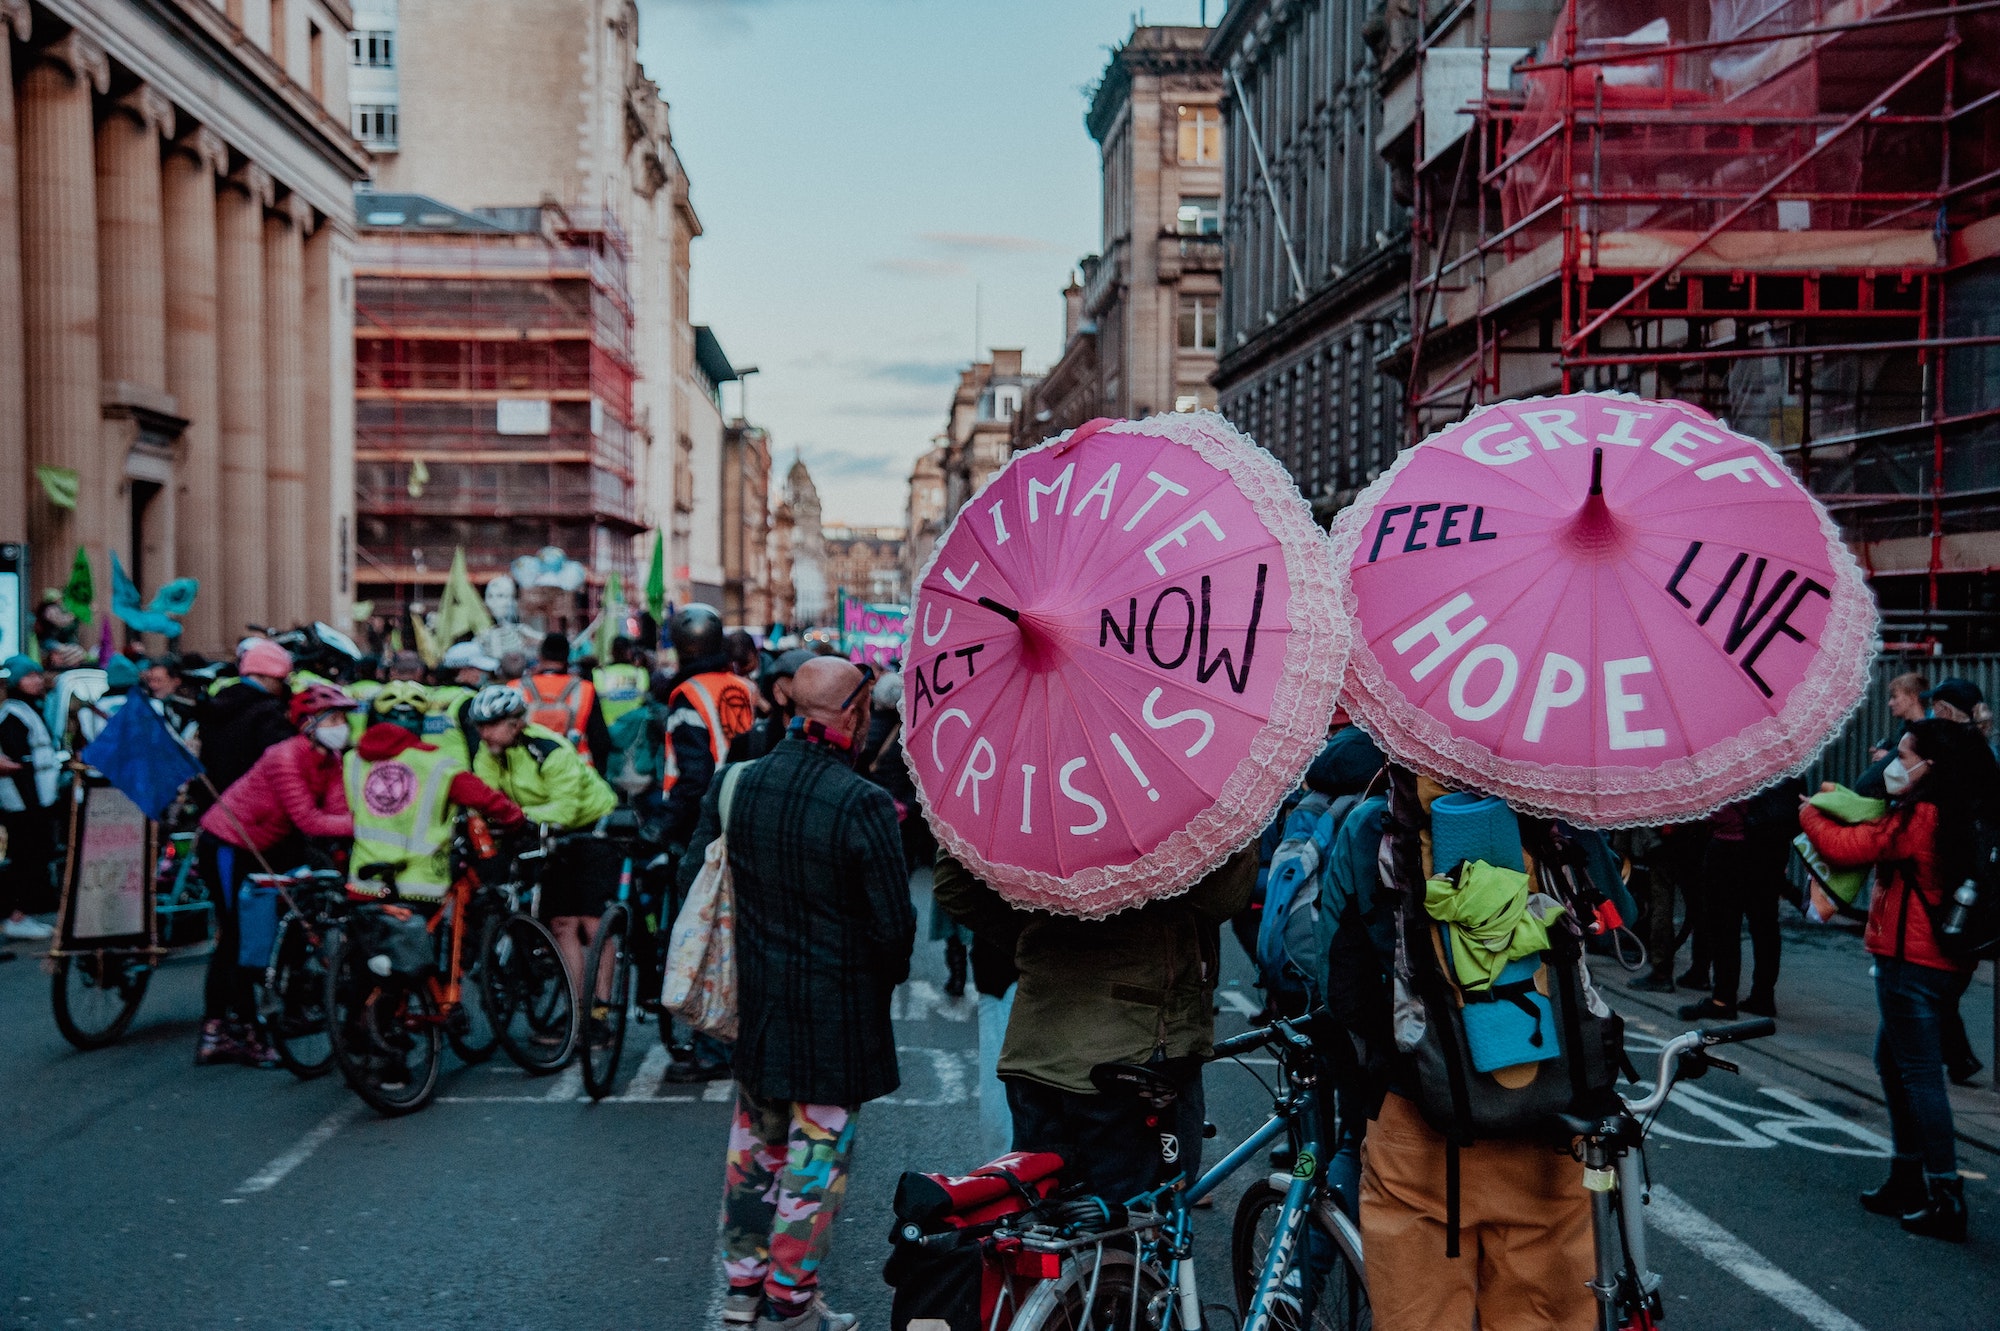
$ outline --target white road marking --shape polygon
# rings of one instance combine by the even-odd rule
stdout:
[[[886,1105],[909,1107],[940,1107],[965,1103],[971,1098],[968,1083],[977,1077],[977,1050],[941,1049],[898,1045],[898,1055],[923,1055],[928,1059],[937,1083],[936,1093],[926,1097],[907,1096],[884,1096],[877,1102]]]
[[[561,1103],[590,1103],[590,1099],[586,1094],[567,1101],[552,1101],[545,1096],[525,1095],[495,1095],[491,1096],[439,1096],[434,1103],[441,1104],[518,1104],[549,1105]],[[689,1095],[638,1097],[625,1096],[608,1098],[597,1103],[610,1104],[687,1104],[696,1102],[696,1097]]]
[[[582,1066],[573,1060],[556,1078],[552,1087],[539,1098],[554,1102],[566,1102],[573,1101],[584,1095]]]
[[[1222,1004],[1247,1018],[1256,1017],[1262,1010],[1261,1006],[1239,989],[1225,987],[1217,990],[1216,997]]]
[[[736,1098],[734,1082],[727,1080],[709,1082],[704,1088],[701,1100],[708,1103],[733,1103]]]
[[[1820,1331],[1864,1331],[1863,1327],[1698,1210],[1693,1208],[1665,1186],[1655,1184],[1651,1191],[1651,1203],[1646,1213],[1649,1223],[1701,1255]]]
[[[362,1105],[350,1104],[330,1113],[290,1148],[267,1163],[263,1169],[245,1179],[235,1190],[237,1194],[253,1194],[267,1191],[274,1187],[361,1113]]]
[[[671,1063],[669,1052],[665,1045],[653,1041],[649,1046],[640,1066],[623,1094],[606,1098],[618,1101],[646,1101],[658,1098],[665,1074]]]

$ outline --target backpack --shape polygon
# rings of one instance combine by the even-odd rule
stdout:
[[[1924,903],[1930,914],[1933,938],[1945,958],[1961,965],[1976,965],[1979,961],[2000,958],[2000,823],[1987,813],[1974,818],[1969,834],[1974,847],[1971,876],[1956,885],[1949,885],[1936,904]],[[1961,902],[1956,898],[1970,887],[1970,900]]]
[[[609,728],[611,751],[606,775],[611,785],[630,797],[658,785],[663,775],[664,727],[659,704],[648,698],[620,716]]]
[[[1285,1011],[1302,1012],[1319,996],[1312,978],[1317,971],[1312,962],[1320,897],[1320,879],[1342,820],[1359,800],[1349,795],[1337,801],[1322,792],[1307,792],[1285,816],[1281,838],[1270,860],[1256,944],[1256,958],[1263,988]]]
[[[1532,887],[1567,907],[1566,915],[1549,926],[1550,947],[1517,975],[1504,973],[1500,984],[1539,996],[1535,1031],[1544,1041],[1538,1060],[1484,1072],[1476,1068],[1466,1018],[1476,1025],[1515,1005],[1512,993],[1490,993],[1491,1002],[1469,1001],[1451,969],[1441,928],[1426,911],[1421,832],[1427,822],[1412,773],[1394,768],[1385,830],[1383,894],[1391,901],[1394,926],[1394,1039],[1401,1084],[1426,1122],[1446,1139],[1446,1257],[1459,1256],[1459,1152],[1463,1147],[1487,1139],[1568,1140],[1555,1115],[1599,1117],[1618,1109],[1613,1085],[1626,1066],[1621,1020],[1594,992],[1585,969],[1579,927],[1593,917],[1585,862],[1576,843],[1562,840],[1547,821],[1522,820],[1523,842],[1533,863]]]

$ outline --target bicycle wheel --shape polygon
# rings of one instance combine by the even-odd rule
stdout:
[[[76,1049],[88,1051],[107,1047],[121,1038],[130,1025],[149,984],[152,967],[145,958],[131,953],[96,952],[72,954],[57,958],[52,978],[52,1009],[58,1030]]]
[[[582,1063],[585,1088],[594,1101],[612,1093],[620,1063],[633,987],[633,961],[626,943],[630,924],[629,908],[614,902],[603,914],[585,958],[580,982],[593,991],[582,1015]]]
[[[297,914],[288,914],[281,924],[259,996],[260,1010],[274,1049],[284,1066],[303,1081],[324,1075],[333,1065],[333,1055],[326,1017],[326,976],[320,949],[313,944],[307,922]]]
[[[333,1060],[349,1087],[367,1104],[386,1116],[402,1116],[426,1107],[435,1094],[442,1063],[443,1040],[435,1006],[427,987],[382,981],[358,965],[344,932],[328,935],[325,947],[327,1028]]]
[[[1175,1293],[1161,1268],[1136,1262],[1129,1236],[1108,1241],[1098,1249],[1080,1249],[1064,1261],[1059,1276],[1034,1285],[1010,1325],[1010,1331],[1081,1331],[1085,1328],[1161,1327],[1166,1322]]]
[[[489,935],[483,961],[485,971],[483,989],[489,1017],[500,1045],[517,1064],[533,1075],[549,1075],[565,1067],[575,1048],[579,1024],[574,988],[553,935],[544,924],[528,915],[516,913],[498,922]]]
[[[1344,1215],[1338,1215],[1327,1201],[1317,1202],[1268,1314],[1268,1325],[1276,1331],[1364,1331],[1373,1327],[1357,1236]],[[1287,1191],[1267,1178],[1251,1184],[1237,1206],[1232,1233],[1232,1271],[1237,1307],[1244,1322],[1250,1319],[1248,1308],[1260,1278]]]

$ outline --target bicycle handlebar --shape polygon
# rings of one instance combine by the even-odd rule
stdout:
[[[1301,1017],[1279,1019],[1273,1023],[1215,1043],[1209,1060],[1214,1061],[1236,1057],[1281,1042],[1303,1052],[1311,1048],[1311,1040],[1307,1030],[1327,1014],[1323,1006]]]
[[[1734,1023],[1686,1032],[1669,1040],[1660,1053],[1658,1070],[1653,1091],[1641,1101],[1627,1103],[1627,1110],[1634,1118],[1645,1118],[1663,1106],[1680,1074],[1682,1058],[1717,1045],[1764,1037],[1776,1033],[1776,1022],[1766,1016]]]

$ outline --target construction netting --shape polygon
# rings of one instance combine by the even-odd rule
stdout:
[[[1517,63],[1512,90],[1490,103],[1500,132],[1501,200],[1508,258],[1529,254],[1569,225],[1594,235],[1645,230],[1701,233],[1727,219],[1730,232],[1764,233],[1773,249],[1785,247],[1784,234],[1940,230],[1938,205],[1952,181],[1976,175],[1988,150],[1975,124],[1959,124],[1964,88],[1990,81],[2000,48],[1989,16],[1894,21],[1910,12],[1943,13],[1925,0],[1571,0],[1558,14],[1548,43]],[[1946,105],[1954,81],[1960,90],[1960,108]]]

